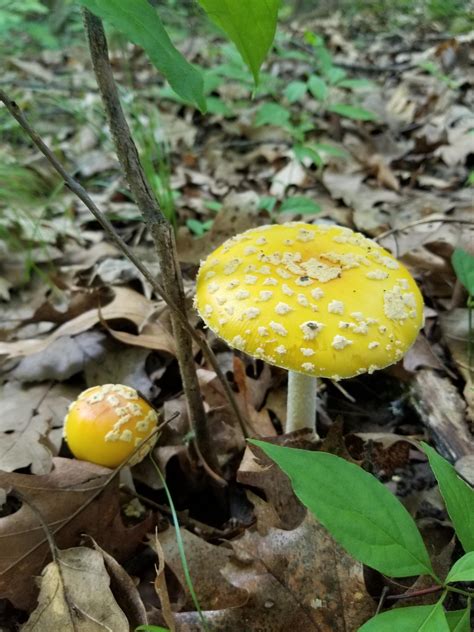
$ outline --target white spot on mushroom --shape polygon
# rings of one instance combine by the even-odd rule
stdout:
[[[257,347],[255,350],[255,354],[259,356],[263,356],[264,354],[264,349],[261,347]]]
[[[368,343],[368,349],[370,349],[371,350],[376,348],[379,347],[380,343],[376,341],[375,341]]]
[[[312,279],[305,275],[303,275],[295,280],[296,285],[304,287],[308,286],[313,284],[314,282]]]
[[[294,240],[290,239],[285,239],[284,241],[283,239],[283,244],[287,246],[290,246],[294,244]]]
[[[315,288],[311,290],[311,294],[314,299],[317,300],[323,297],[324,295],[324,291],[320,288]]]
[[[119,398],[114,395],[108,395],[106,399],[109,404],[114,407],[117,406],[119,406],[120,402]]]
[[[310,362],[306,362],[301,364],[302,368],[304,371],[312,372],[315,368],[314,364]]]
[[[403,278],[399,279],[398,278],[398,283],[402,288],[403,289],[408,290],[409,288],[409,284],[407,279]]]
[[[208,271],[205,275],[205,280],[208,280],[216,276],[216,272],[214,271]]]
[[[278,285],[278,281],[275,278],[269,277],[265,279],[263,283],[264,286],[276,286]]]
[[[340,276],[342,271],[341,267],[337,266],[330,266],[321,262],[314,258],[312,258],[307,261],[302,263],[301,266],[309,277],[316,279],[321,282],[325,283]]]
[[[283,284],[282,287],[282,291],[284,295],[291,296],[295,294],[295,293],[287,284]]]
[[[217,296],[216,298],[216,302],[221,306],[227,302],[227,296]]]
[[[273,321],[272,320],[269,324],[270,328],[276,333],[281,336],[287,336],[288,332],[286,328],[281,324],[277,322]]]
[[[240,265],[242,261],[238,258],[235,258],[230,260],[230,261],[226,263],[223,269],[223,273],[226,275],[230,275],[234,273]]]
[[[270,266],[264,265],[265,266],[261,266],[258,270],[258,274],[259,273],[263,275],[267,275],[271,274],[271,270]]]
[[[138,432],[144,432],[148,431],[149,425],[149,424],[148,420],[144,419],[145,420],[137,421],[135,427]]]
[[[260,315],[261,311],[261,310],[255,307],[250,307],[243,312],[243,316],[246,318],[250,319],[254,319],[258,317]]]
[[[230,316],[231,316],[234,314],[235,310],[234,306],[232,305],[227,305],[224,309],[226,313]]]
[[[250,292],[246,290],[238,290],[235,295],[235,296],[238,300],[242,300],[246,299],[250,297]]]
[[[246,275],[244,280],[245,284],[250,285],[252,285],[256,283],[258,279],[257,278],[256,276],[250,275]]]
[[[399,263],[391,257],[387,256],[382,256],[379,260],[381,264],[390,269],[399,269]]]
[[[273,296],[273,292],[269,290],[265,290],[267,291],[260,291],[258,301],[264,302],[270,300]]]
[[[133,434],[131,430],[127,429],[124,429],[120,435],[119,440],[121,441],[128,442],[128,443],[132,441],[133,437]]]
[[[253,246],[246,246],[244,250],[244,255],[248,256],[256,253],[257,251],[257,249]]]
[[[245,339],[241,336],[240,335],[236,335],[232,340],[231,342],[232,346],[239,348],[241,347],[245,347],[246,343]]]
[[[324,326],[322,323],[315,321],[306,321],[299,326],[302,331],[304,340],[313,340],[317,336]]]
[[[315,235],[314,231],[312,231],[305,229],[300,229],[298,232],[296,239],[301,242],[305,243],[314,240],[315,236]]]
[[[308,357],[314,355],[315,353],[315,351],[313,349],[309,348],[301,347],[300,350],[303,355]]]
[[[328,305],[328,312],[334,314],[338,314],[342,315],[344,311],[344,304],[342,301],[336,300],[332,300]]]
[[[371,364],[368,368],[368,374],[372,374],[373,373],[380,368],[378,367],[380,366],[373,364]]]
[[[383,270],[377,269],[378,270],[374,270],[367,272],[366,276],[368,279],[375,280],[383,280],[387,278],[388,278],[389,274]]]
[[[115,442],[119,440],[120,436],[120,432],[117,430],[111,430],[105,435],[104,440],[107,442]]]
[[[209,293],[214,294],[219,288],[220,287],[218,283],[214,282],[211,282],[207,287]]]
[[[291,278],[291,274],[286,270],[282,268],[277,268],[276,271],[278,275],[282,278],[287,279]]]
[[[387,327],[384,325],[380,325],[378,328],[378,329],[381,334],[385,334],[387,330]]]
[[[262,326],[259,326],[257,330],[259,336],[264,337],[268,336],[269,334],[268,330],[266,327]]]
[[[236,279],[232,279],[227,285],[227,288],[225,289],[231,290],[238,286],[240,283],[240,281]]]
[[[279,302],[275,307],[275,312],[280,315],[284,315],[288,313],[294,309],[287,304],[282,302]]]
[[[275,348],[275,352],[280,355],[283,355],[287,353],[287,350],[285,346],[283,345],[279,345],[279,346]]]
[[[355,333],[360,334],[364,334],[364,335],[368,334],[369,329],[367,323],[364,321],[360,321],[357,325],[352,327],[352,331]]]
[[[340,335],[336,335],[333,339],[331,346],[335,349],[337,350],[341,350],[350,345],[354,343],[350,340],[345,337]]]
[[[267,244],[267,240],[263,235],[255,240],[255,243],[258,245],[263,245]]]
[[[340,321],[338,326],[339,326],[340,329],[347,329],[351,327],[351,323],[346,321]]]
[[[203,312],[205,316],[210,316],[213,312],[213,308],[210,304],[206,304],[204,307],[204,308]]]
[[[404,320],[408,318],[409,314],[408,310],[406,308],[405,297],[413,296],[411,293],[407,294],[403,294],[400,285],[395,285],[391,290],[387,290],[384,294],[384,312],[386,316],[392,320]]]
[[[300,293],[300,294],[297,295],[297,300],[298,304],[304,307],[308,307],[309,306],[309,302],[305,295]]]
[[[351,312],[350,316],[351,315],[356,321],[362,321],[364,317],[363,313],[361,312],[355,311],[357,312]]]

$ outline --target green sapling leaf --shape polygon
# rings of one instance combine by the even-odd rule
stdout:
[[[280,0],[197,0],[206,12],[211,20],[224,31],[236,46],[246,64],[252,72],[255,83],[258,84],[260,67],[272,44],[275,34]]]
[[[435,578],[427,551],[416,525],[409,513],[393,494],[374,477],[357,466],[331,454],[282,447],[260,441],[249,441],[261,448],[289,477],[296,495],[328,530],[331,534],[353,557],[385,574],[396,577],[430,574]]]
[[[422,447],[428,457],[430,465],[438,482],[439,488],[445,502],[447,510],[452,521],[457,535],[463,547],[466,552],[474,551],[474,490],[467,485],[457,474],[453,466],[436,452],[436,451],[425,443],[421,443]]]
[[[206,103],[203,90],[203,79],[199,70],[188,62],[172,43],[156,11],[147,0],[79,0],[79,2],[94,14],[111,24],[131,41],[143,48],[152,62],[168,81],[175,92],[186,101],[196,105],[203,113],[206,108]]]
[[[446,578],[446,583],[461,581],[462,582],[474,581],[474,551],[471,552],[467,553],[456,562],[450,570]]]
[[[450,632],[450,630],[441,601],[434,605],[424,606],[416,606],[391,610],[375,616],[361,627],[358,632]]]
[[[471,632],[472,629],[470,623],[471,613],[471,609],[469,604],[466,609],[448,612],[446,614],[447,621],[451,632]]]
[[[460,248],[456,248],[453,253],[451,260],[457,277],[471,296],[474,296],[474,256]]]

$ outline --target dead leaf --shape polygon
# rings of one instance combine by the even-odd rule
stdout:
[[[210,598],[201,603],[207,623],[217,632],[242,632],[242,621],[248,630],[270,630],[280,632],[293,628],[321,632],[354,631],[374,613],[375,605],[365,588],[362,565],[349,557],[332,539],[327,532],[309,513],[296,529],[282,530],[272,526],[273,514],[270,505],[255,496],[251,496],[258,518],[257,528],[247,531],[242,537],[231,542],[233,553],[222,546],[207,545],[200,555],[191,555],[188,562],[198,596],[202,585],[209,586]],[[179,632],[196,632],[201,629],[196,612],[180,612],[175,615]],[[167,562],[182,581],[179,558],[172,547],[166,545],[165,550]],[[242,601],[226,607],[221,595],[227,594],[231,588]],[[212,604],[222,604],[220,609],[209,609]],[[185,535],[185,549],[191,540]]]
[[[129,632],[130,628],[127,619],[115,600],[110,588],[110,579],[105,568],[103,557],[99,551],[83,547],[77,547],[58,552],[56,560],[48,564],[42,573],[38,605],[22,628],[22,632],[43,632],[57,630],[73,630],[79,632]]]
[[[157,305],[139,293],[127,288],[115,287],[114,292],[115,296],[111,303],[100,309],[92,309],[63,324],[45,338],[19,340],[14,342],[0,342],[0,354],[4,354],[9,357],[20,357],[40,352],[45,349],[54,341],[63,336],[76,335],[89,329],[102,320],[122,319],[131,321],[140,330],[143,325],[148,322],[150,317],[156,310]]]
[[[126,528],[121,520],[118,496],[118,478],[114,479],[97,498],[85,506],[90,499],[104,484],[110,474],[110,470],[87,462],[55,457],[53,461],[54,468],[50,474],[35,476],[23,474],[0,472],[0,488],[7,490],[13,488],[31,501],[41,514],[53,533],[58,547],[65,548],[77,545],[83,533],[90,535],[104,548],[119,560],[124,559],[134,550],[150,527],[150,518],[133,527]],[[30,578],[40,573],[49,554],[43,531],[34,512],[26,503],[18,511],[0,518],[0,537],[2,544],[0,559],[0,598],[8,598],[16,608],[28,610],[33,606],[38,590]],[[82,510],[71,520],[71,516],[83,506]]]
[[[63,336],[54,340],[51,344],[41,351],[29,355],[20,359],[19,364],[9,373],[9,377],[24,382],[38,382],[50,380],[64,381],[84,370],[88,364],[99,362],[104,356],[106,351],[104,345],[106,335],[99,331],[90,330],[73,337],[69,336]]]
[[[79,390],[71,387],[53,386],[49,383],[36,386],[25,387],[17,382],[8,382],[0,388],[0,398],[2,402],[2,413],[0,419],[0,469],[9,472],[30,466],[33,474],[45,474],[51,470],[53,443],[49,435],[53,428],[62,428],[63,420],[69,405]]]

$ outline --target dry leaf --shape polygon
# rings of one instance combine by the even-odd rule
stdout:
[[[22,632],[50,632],[62,630],[73,630],[77,632],[129,632],[130,628],[127,619],[115,600],[110,588],[110,579],[105,568],[103,557],[99,551],[83,547],[77,547],[57,552],[57,560],[49,563],[43,571],[40,583],[40,593],[38,599],[38,605],[22,628]]]
[[[118,495],[118,477],[114,479],[97,498],[85,506],[90,499],[105,483],[111,470],[86,462],[60,458],[54,458],[54,470],[49,474],[37,476],[23,474],[0,472],[0,488],[17,490],[35,506],[53,532],[64,525],[54,536],[58,546],[63,548],[77,545],[82,533],[88,534],[118,559],[123,559],[131,553],[141,540],[150,526],[150,519],[128,529],[122,524]],[[30,578],[40,572],[49,554],[43,531],[34,512],[26,503],[18,511],[0,518],[0,537],[2,544],[0,559],[0,598],[7,598],[19,609],[29,609],[33,605],[37,590]],[[71,516],[83,506],[82,510],[70,521]]]

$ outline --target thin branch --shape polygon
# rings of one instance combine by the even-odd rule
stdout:
[[[222,371],[214,354],[201,334],[191,326],[186,316],[177,307],[173,300],[168,295],[161,284],[134,253],[120,236],[105,214],[98,208],[82,185],[68,173],[26,118],[19,106],[12,100],[8,96],[4,91],[0,89],[0,100],[30,138],[34,144],[64,181],[68,189],[79,198],[92,214],[104,230],[108,237],[139,271],[157,294],[165,301],[169,308],[174,310],[183,325],[200,348],[204,356],[214,370],[224,389],[225,396],[239,423],[245,436],[247,436],[247,424],[237,404],[233,393],[228,381]]]
[[[469,225],[474,227],[474,221],[472,220],[449,218],[431,218],[433,219],[425,218],[427,219],[422,219],[411,222],[399,227],[390,229],[374,237],[374,241],[378,242],[390,235],[398,233],[410,228],[420,225],[425,224],[442,223],[453,223],[464,224]]]

